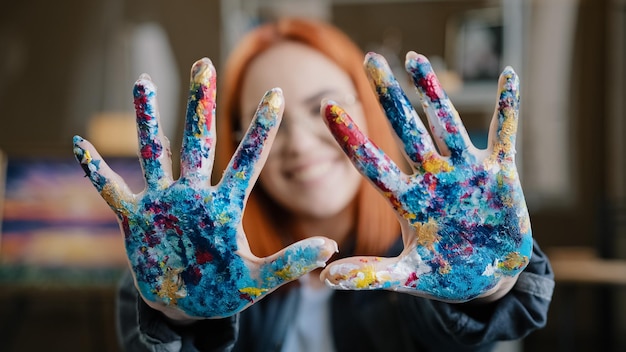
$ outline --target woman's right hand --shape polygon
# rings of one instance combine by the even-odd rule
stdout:
[[[181,161],[181,177],[174,182],[172,174],[169,143],[160,129],[156,101],[156,89],[148,75],[142,75],[135,84],[134,95],[139,141],[139,154],[146,182],[146,190],[134,195],[121,177],[111,170],[89,142],[78,136],[74,137],[74,153],[90,180],[116,214],[124,234],[126,250],[136,287],[147,304],[175,320],[227,317],[240,312],[281,285],[324,265],[337,248],[335,241],[322,237],[314,237],[296,243],[269,257],[259,258],[251,253],[242,225],[242,218],[247,198],[265,161],[281,120],[284,102],[281,89],[269,90],[261,101],[251,125],[225,171],[220,183],[212,187],[210,180],[214,157],[215,135],[215,70],[210,60],[205,58],[195,63],[192,70]]]

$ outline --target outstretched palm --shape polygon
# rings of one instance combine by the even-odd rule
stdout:
[[[332,102],[328,102],[324,108],[327,122],[334,136],[360,172],[372,182],[388,200],[397,213],[403,228],[404,249],[400,256],[393,258],[359,257],[343,259],[328,266],[322,274],[329,284],[342,289],[391,289],[447,301],[461,302],[487,294],[497,288],[502,279],[514,277],[528,264],[532,250],[532,238],[529,218],[514,160],[519,101],[519,81],[513,70],[507,67],[499,79],[499,98],[490,130],[488,148],[480,151],[474,147],[457,113],[439,83],[427,58],[411,52],[407,56],[406,67],[417,89],[437,147],[381,56],[368,53],[365,66],[393,129],[400,140],[415,174],[407,175],[363,134],[344,111]]]
[[[140,157],[146,181],[146,190],[134,195],[119,176],[107,166],[91,144],[80,137],[74,137],[74,153],[90,180],[117,215],[125,236],[126,250],[137,288],[147,303],[174,318],[213,318],[229,316],[242,310],[279,286],[325,264],[336,249],[336,244],[330,240],[318,237],[299,242],[270,257],[258,258],[251,253],[241,223],[246,200],[265,160],[281,119],[283,106],[282,92],[278,89],[269,91],[262,100],[252,123],[218,185],[211,187],[210,178],[214,156],[215,70],[209,59],[202,59],[193,65],[181,159],[181,177],[175,182],[172,177],[169,144],[159,127],[155,88],[148,75],[142,75],[134,86],[134,98],[137,117]]]

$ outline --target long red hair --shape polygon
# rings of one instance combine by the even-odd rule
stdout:
[[[275,44],[286,40],[298,42],[310,46],[329,58],[351,77],[364,112],[370,138],[394,160],[401,160],[400,153],[391,134],[386,118],[368,81],[363,68],[364,53],[340,30],[328,24],[310,20],[290,18],[262,25],[249,32],[241,41],[228,58],[225,69],[218,80],[221,85],[219,89],[220,102],[218,106],[220,117],[217,121],[218,135],[216,170],[222,171],[227,165],[237,146],[236,131],[245,130],[247,126],[239,126],[240,116],[240,99],[243,80],[248,66],[258,55]],[[382,195],[367,181],[363,179],[356,198],[357,205],[356,226],[356,255],[383,255],[398,237],[400,232],[400,227],[395,214]],[[284,233],[289,233],[289,226],[285,220],[289,218],[288,213],[271,200],[260,186],[256,186],[249,197],[244,214],[243,225],[252,251],[256,256],[264,257],[275,253],[294,240],[282,237]]]

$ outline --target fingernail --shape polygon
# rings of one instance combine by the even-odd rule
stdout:
[[[267,107],[268,111],[267,111],[272,119],[276,119],[283,103],[284,99],[282,90],[279,88],[273,88],[266,92],[263,98],[263,104]]]
[[[146,73],[143,73],[139,76],[138,81],[140,80],[151,81],[152,81],[152,80],[150,75]]]
[[[196,83],[208,85],[210,82],[215,80],[216,73],[213,65],[210,59],[205,57],[195,62],[192,68],[192,73],[193,81]]]
[[[73,143],[75,146],[82,142],[83,141],[85,140],[81,137],[82,136],[76,135],[73,138]]]

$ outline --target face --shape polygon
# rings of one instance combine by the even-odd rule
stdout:
[[[260,185],[275,201],[297,216],[321,219],[336,215],[353,201],[362,178],[335,141],[320,116],[320,101],[325,98],[335,100],[346,110],[360,128],[366,132],[365,120],[351,78],[332,61],[313,49],[299,43],[285,42],[276,45],[255,58],[248,69],[243,84],[241,103],[241,126],[246,129],[262,96],[269,88],[280,87],[284,92],[285,108],[282,122],[266,163],[259,178]]]

